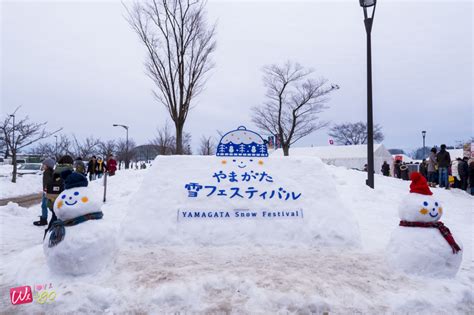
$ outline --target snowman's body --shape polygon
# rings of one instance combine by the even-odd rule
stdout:
[[[50,245],[51,230],[46,236],[43,246],[44,251],[48,265],[53,272],[62,274],[79,275],[83,274],[94,273],[102,269],[111,259],[116,248],[115,234],[113,226],[105,220],[101,219],[97,220],[89,220],[73,226],[65,226],[65,238],[54,246]],[[54,209],[58,219],[65,221],[76,218],[80,216],[100,211],[100,199],[94,194],[90,188],[84,187],[78,187],[65,190],[59,195],[54,204]]]
[[[414,227],[398,226],[392,234],[387,249],[387,258],[390,265],[394,268],[402,270],[407,273],[429,276],[440,277],[454,277],[459,269],[462,259],[462,250],[455,253],[438,228],[426,227]],[[433,197],[428,195],[416,194],[411,193],[404,198],[399,208],[399,212],[400,220],[411,222],[437,222],[443,214],[442,204]],[[458,245],[461,245],[458,239],[455,239]]]

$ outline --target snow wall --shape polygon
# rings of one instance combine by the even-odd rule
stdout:
[[[359,228],[351,209],[346,209],[340,199],[333,180],[320,159],[312,157],[260,157],[174,156],[158,156],[145,177],[141,187],[131,201],[128,214],[123,223],[124,237],[128,240],[159,244],[244,244],[271,244],[294,243],[310,245],[337,246],[354,246],[359,244]]]

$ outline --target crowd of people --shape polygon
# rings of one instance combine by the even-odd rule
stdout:
[[[41,204],[42,212],[39,220],[32,223],[37,226],[43,226],[48,224],[48,212],[51,211],[52,215],[50,222],[55,222],[55,217],[53,207],[54,202],[59,195],[64,189],[64,182],[60,174],[67,170],[74,171],[87,178],[88,175],[90,181],[100,178],[106,173],[110,176],[114,176],[117,169],[117,162],[112,154],[111,156],[110,154],[106,162],[100,157],[92,156],[86,165],[80,156],[74,160],[70,155],[65,155],[56,162],[53,158],[47,158],[42,162],[43,178],[42,184],[43,192],[42,202]]]
[[[452,160],[450,154],[446,149],[446,145],[441,144],[439,152],[435,146],[431,150],[429,156],[418,165],[418,170],[427,180],[430,187],[436,187],[448,189],[455,188],[467,191],[474,196],[474,160],[469,162],[469,158],[465,157]],[[410,169],[410,164],[399,161],[395,161],[394,168],[394,177],[409,181]],[[390,176],[390,166],[385,160],[381,170],[383,175]]]

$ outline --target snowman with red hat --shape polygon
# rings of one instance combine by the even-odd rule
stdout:
[[[454,277],[459,269],[462,259],[462,248],[458,240],[454,238],[450,231],[440,220],[443,213],[442,203],[434,197],[428,186],[426,179],[419,172],[411,173],[410,193],[403,200],[399,207],[400,224],[392,234],[387,249],[387,261],[394,267],[408,273],[420,275],[440,277]]]

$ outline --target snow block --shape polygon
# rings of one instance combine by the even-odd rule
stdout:
[[[294,243],[310,245],[337,246],[351,246],[358,245],[360,241],[358,225],[351,209],[346,209],[340,199],[333,181],[325,166],[319,159],[306,157],[268,157],[198,156],[158,156],[149,170],[139,190],[132,199],[129,212],[124,220],[122,229],[126,240],[160,244],[242,244],[246,242],[253,244],[271,244]]]

